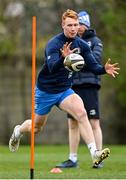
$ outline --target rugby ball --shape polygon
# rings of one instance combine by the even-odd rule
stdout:
[[[64,66],[67,70],[72,71],[79,71],[84,67],[85,63],[84,59],[81,55],[74,53],[71,54],[65,57],[64,62]]]

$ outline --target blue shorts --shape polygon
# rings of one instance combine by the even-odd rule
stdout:
[[[70,88],[67,90],[60,93],[54,94],[49,93],[39,90],[36,86],[35,95],[35,113],[39,115],[44,115],[48,114],[51,110],[51,109],[54,105],[59,106],[59,105],[65,98],[74,93],[74,91]]]

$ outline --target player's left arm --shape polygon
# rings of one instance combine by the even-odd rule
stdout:
[[[118,67],[118,63],[111,64],[110,62],[110,58],[105,65],[105,66],[100,65],[96,60],[91,51],[89,47],[87,46],[82,45],[81,47],[82,51],[82,56],[83,56],[88,69],[95,74],[100,75],[107,73],[108,74],[112,76],[113,77],[115,77],[118,73],[119,75],[118,71],[121,69]]]
[[[99,38],[95,37],[93,45],[93,47],[91,48],[93,55],[98,63],[101,64],[102,60],[103,50],[103,46],[102,42]]]
[[[92,51],[89,46],[85,43],[86,44],[82,43],[81,46],[81,54],[84,58],[86,66],[86,70],[87,69],[93,73],[97,75],[105,74],[106,72],[104,66],[103,66],[97,62],[94,56]]]

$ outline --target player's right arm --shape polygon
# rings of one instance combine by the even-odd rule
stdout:
[[[59,68],[63,66],[63,62],[64,58],[62,56],[60,51],[60,47],[57,42],[50,41],[47,45],[45,51],[46,62],[49,70],[50,72],[54,72],[58,70]]]
[[[61,44],[63,43],[56,41],[55,43],[55,40],[51,40],[53,41],[50,41],[47,45],[45,53],[46,57],[47,64],[50,72],[54,72],[58,70],[60,69],[58,68],[64,67],[63,62],[65,57],[70,54],[74,52],[75,50],[76,52],[76,48],[72,50],[71,51],[70,47],[72,43],[72,42],[70,43],[66,42],[65,44]]]

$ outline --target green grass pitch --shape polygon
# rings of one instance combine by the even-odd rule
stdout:
[[[66,145],[60,145],[62,146],[54,145],[43,145],[37,146],[36,144],[35,149],[35,157],[34,178],[37,179],[125,179],[126,177],[126,146],[108,146],[111,150],[111,155],[104,163],[104,168],[100,169],[95,169],[91,168],[91,158],[87,148],[83,145],[79,147],[78,157],[79,159],[79,168],[63,169],[63,172],[58,174],[50,173],[50,170],[57,164],[65,160],[67,160],[68,156],[68,146]],[[0,146],[0,179],[29,179],[30,177],[30,146],[20,146],[19,150],[15,153],[11,153],[8,148],[7,146]]]

